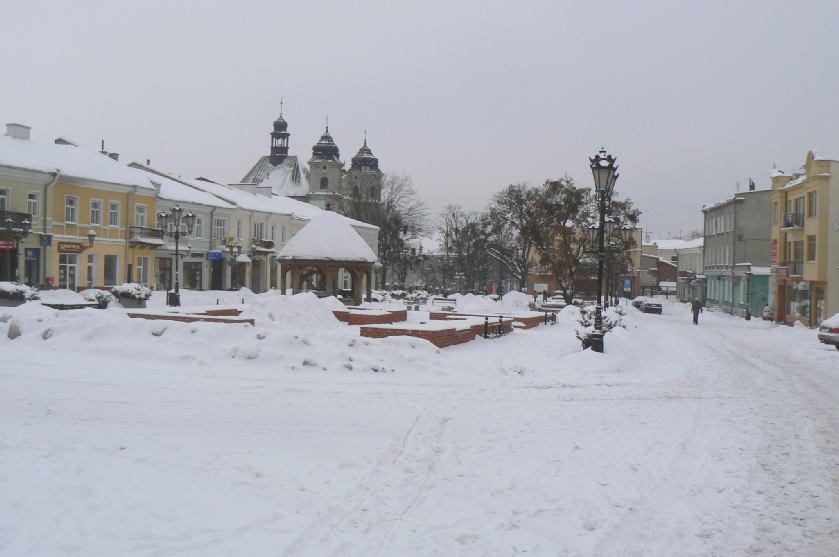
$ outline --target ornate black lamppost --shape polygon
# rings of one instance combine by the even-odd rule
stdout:
[[[19,280],[19,269],[16,268],[16,275],[12,277],[12,268],[11,263],[13,257],[17,256],[20,244],[20,240],[28,236],[31,227],[31,223],[27,217],[20,220],[15,219],[8,213],[6,213],[7,217],[4,220],[4,231],[6,235],[14,240],[14,256],[10,249],[7,255],[7,277],[10,282]]]
[[[616,158],[606,153],[605,149],[601,148],[600,152],[590,159],[590,165],[594,179],[596,198],[599,216],[598,235],[598,269],[597,302],[595,309],[595,331],[592,335],[591,347],[593,351],[600,352],[604,351],[602,323],[602,305],[604,265],[606,252],[604,242],[605,238],[606,216],[609,209],[609,204],[615,183],[618,177],[617,170]]]
[[[184,209],[176,205],[168,212],[162,211],[158,213],[158,226],[162,232],[162,236],[172,236],[175,240],[175,292],[167,297],[167,304],[171,306],[180,306],[179,289],[180,262],[179,243],[181,236],[191,235],[196,219],[196,215],[191,212],[184,212]]]

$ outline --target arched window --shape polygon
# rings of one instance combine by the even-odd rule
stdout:
[[[323,190],[327,190],[329,186],[329,181],[328,177],[325,176],[320,179],[320,189]]]

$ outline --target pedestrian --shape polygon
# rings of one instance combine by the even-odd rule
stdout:
[[[543,290],[542,294],[543,300],[543,302],[547,302],[548,296],[547,290]]]
[[[693,317],[693,323],[698,326],[699,313],[703,312],[702,311],[702,304],[697,299],[693,299],[691,306],[691,309]]]

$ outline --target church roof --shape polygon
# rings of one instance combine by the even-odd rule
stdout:
[[[336,213],[329,211],[323,211],[308,222],[305,226],[290,239],[278,254],[278,259],[320,260],[366,262],[372,263],[376,261],[376,255],[367,243],[350,225],[350,220]]]
[[[328,125],[325,131],[316,144],[312,147],[312,160],[330,160],[339,161],[340,154],[339,149],[329,132]]]
[[[297,156],[289,155],[276,167],[270,163],[270,156],[262,156],[254,165],[243,178],[240,183],[253,184],[271,185],[273,193],[279,195],[305,195],[308,191],[308,178]]]

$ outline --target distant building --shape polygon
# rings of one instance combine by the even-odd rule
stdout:
[[[363,144],[351,160],[350,169],[345,169],[340,157],[340,150],[330,134],[328,124],[324,132],[312,148],[312,154],[308,161],[308,166],[304,165],[299,157],[290,153],[290,135],[287,122],[281,113],[272,126],[269,155],[261,156],[239,183],[232,186],[257,194],[268,195],[281,195],[312,204],[324,209],[349,214],[352,204],[381,202],[382,173],[379,168],[379,161],[367,144],[366,133]]]
[[[775,318],[777,322],[791,324],[799,321],[809,326],[816,326],[824,319],[839,311],[839,216],[839,162],[820,156],[816,151],[809,151],[803,167],[789,173],[779,170],[772,171],[771,246]]]
[[[754,183],[750,181],[748,190],[716,203],[703,207],[704,221],[704,265],[706,305],[732,314],[745,315],[747,307],[753,315],[760,315],[763,309],[769,302],[770,233],[772,191],[768,190],[757,190]]]
[[[693,240],[686,241],[682,246],[675,249],[677,262],[677,295],[679,300],[685,302],[696,300],[704,302],[705,277],[704,273],[703,248],[704,238],[700,237]]]

